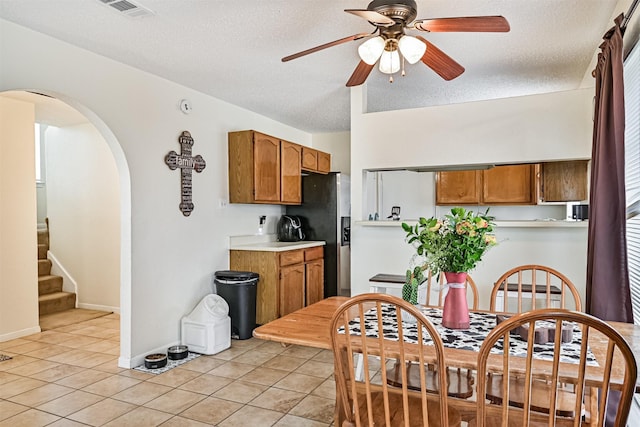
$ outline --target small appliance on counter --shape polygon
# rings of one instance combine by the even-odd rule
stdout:
[[[589,215],[589,208],[588,204],[580,204],[576,205],[572,205],[572,218],[575,220],[583,221],[588,219]]]
[[[279,241],[286,242],[292,242],[301,241],[305,239],[305,235],[302,228],[302,224],[301,220],[298,216],[292,215],[283,215],[279,220],[277,226],[277,236]]]

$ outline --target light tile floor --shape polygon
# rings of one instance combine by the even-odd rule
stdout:
[[[256,339],[232,340],[231,348],[212,356],[202,356],[159,375],[119,368],[117,362],[119,351],[119,315],[107,316],[0,343],[0,353],[12,356],[11,360],[0,362],[0,427],[75,426],[184,426],[259,427],[266,426],[289,427],[319,427],[332,425],[335,399],[335,384],[333,380],[333,359],[330,351],[297,346],[284,347],[280,344]]]

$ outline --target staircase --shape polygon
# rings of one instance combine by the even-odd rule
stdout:
[[[49,247],[49,239],[48,220],[46,220],[47,228],[38,230],[38,285],[39,315],[41,316],[59,312],[75,308],[76,300],[76,293],[63,292],[63,277],[51,274],[52,262],[47,258],[47,254]]]

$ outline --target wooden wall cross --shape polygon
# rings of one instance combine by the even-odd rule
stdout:
[[[192,158],[192,148],[194,141],[189,131],[183,131],[178,140],[181,146],[181,153],[178,154],[174,151],[170,151],[165,157],[165,162],[172,171],[177,168],[181,168],[181,202],[178,207],[182,212],[184,216],[189,216],[195,207],[192,201],[192,169],[199,173],[206,167],[206,163],[200,154]]]

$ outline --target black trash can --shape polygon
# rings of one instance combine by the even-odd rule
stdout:
[[[232,338],[243,339],[248,339],[252,337],[253,330],[256,326],[256,301],[257,283],[259,279],[259,275],[253,272],[237,271],[225,270],[227,271],[216,271],[214,277],[214,282],[216,286],[216,293],[222,297],[229,304],[229,315],[231,319],[231,332]]]

